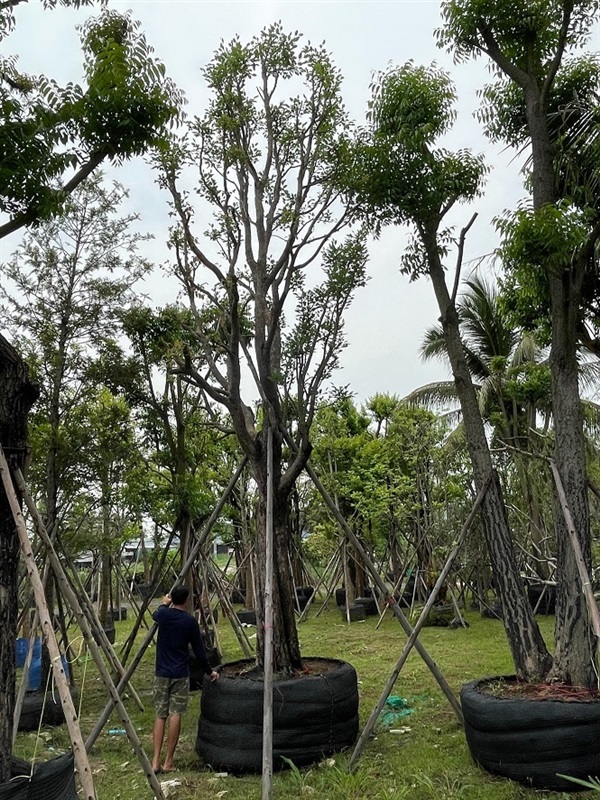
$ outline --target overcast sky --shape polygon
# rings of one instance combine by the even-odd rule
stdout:
[[[206,95],[199,70],[208,62],[221,39],[228,41],[237,33],[244,42],[259,32],[265,25],[280,20],[286,30],[297,30],[314,44],[325,42],[344,78],[343,96],[351,118],[363,123],[372,75],[392,63],[399,65],[411,59],[418,64],[436,63],[449,71],[459,92],[458,119],[447,146],[483,152],[492,170],[488,178],[486,195],[471,207],[462,209],[454,219],[458,228],[467,223],[474,211],[480,214],[467,242],[466,260],[473,260],[492,251],[498,240],[490,221],[506,208],[513,207],[523,194],[518,163],[498,146],[488,144],[472,114],[478,106],[477,90],[490,79],[484,60],[455,67],[450,57],[435,46],[434,31],[440,25],[439,3],[432,0],[261,0],[140,0],[136,2],[109,2],[109,6],[122,10],[129,9],[140,22],[150,44],[188,100],[188,110],[201,113]],[[400,230],[388,230],[380,241],[370,244],[369,285],[360,291],[348,315],[346,327],[349,344],[342,358],[343,369],[336,375],[336,384],[348,384],[360,403],[376,392],[392,392],[402,397],[420,385],[449,376],[440,363],[422,363],[417,352],[424,332],[439,317],[430,284],[424,279],[411,284],[397,269],[404,239]],[[3,44],[3,54],[18,53],[20,69],[31,74],[44,73],[61,83],[81,80],[81,61],[76,24],[91,15],[90,9],[43,11],[35,1],[16,7],[17,29]],[[140,159],[122,168],[116,176],[130,190],[129,210],[141,214],[141,230],[153,232],[152,258],[157,262],[165,261],[166,199],[155,185],[151,171]],[[158,274],[147,282],[146,290],[160,303],[170,298],[174,289]],[[19,240],[16,234],[2,241],[0,257],[6,258]],[[600,38],[596,36],[595,47],[600,50]]]

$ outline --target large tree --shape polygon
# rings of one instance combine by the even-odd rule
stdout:
[[[202,351],[202,361],[182,361],[180,369],[208,398],[225,406],[240,445],[249,460],[258,489],[258,582],[264,587],[265,526],[267,503],[267,429],[273,433],[273,519],[275,543],[274,642],[276,668],[284,671],[302,666],[294,615],[294,596],[289,564],[288,512],[290,495],[310,453],[310,429],[321,387],[334,370],[343,341],[342,317],[356,287],[364,283],[365,249],[361,235],[351,235],[339,242],[333,238],[348,225],[348,215],[339,202],[339,193],[323,180],[333,167],[334,144],[348,122],[340,96],[341,77],[324,48],[301,44],[299,34],[285,34],[279,25],[272,25],[246,45],[237,40],[221,45],[203,73],[211,95],[206,115],[191,122],[188,137],[163,165],[163,181],[171,192],[180,225],[172,238],[178,276],[184,284],[195,319],[195,334]],[[198,206],[213,215],[206,233],[197,217]],[[194,194],[185,191],[186,180],[191,173],[199,177]],[[259,619],[263,619],[263,589],[257,592]],[[262,625],[258,625],[260,663],[262,659]],[[294,324],[286,327],[285,308]],[[256,414],[251,410],[257,395],[259,406]],[[293,438],[293,448],[286,445],[286,436]]]
[[[523,677],[542,679],[550,667],[551,658],[524,593],[501,485],[492,457],[460,329],[457,305],[457,293],[468,224],[457,238],[447,222],[450,211],[459,203],[469,202],[480,195],[485,171],[482,159],[464,151],[453,153],[442,148],[438,140],[449,130],[453,119],[454,89],[447,75],[438,69],[418,67],[410,63],[398,69],[391,69],[376,80],[371,108],[371,124],[358,145],[351,144],[336,178],[348,191],[360,214],[373,222],[376,229],[385,224],[405,224],[411,227],[413,238],[402,257],[402,269],[413,278],[426,274],[431,281],[440,311],[440,320],[462,414],[475,485],[478,492],[485,490],[481,507],[486,542],[500,595],[507,612],[503,618],[517,673]],[[447,264],[453,251],[456,255],[455,275],[451,286],[446,281]]]
[[[80,468],[81,418],[73,416],[94,394],[98,359],[112,344],[117,316],[134,297],[131,286],[148,270],[148,264],[136,251],[141,237],[130,230],[135,216],[118,214],[127,193],[118,185],[103,187],[101,175],[89,179],[67,200],[61,215],[29,231],[9,262],[0,266],[0,273],[6,278],[0,296],[4,302],[6,323],[40,386],[40,398],[32,418],[32,440],[35,462],[32,466],[32,483],[47,529],[51,535],[89,478]]]
[[[526,169],[531,195],[531,206],[522,210],[508,227],[511,259],[527,266],[531,273],[543,276],[550,308],[552,397],[555,431],[555,457],[587,569],[591,571],[591,546],[585,446],[578,377],[578,339],[584,322],[586,287],[597,270],[600,212],[597,190],[598,166],[598,134],[597,101],[600,76],[598,61],[588,57],[574,59],[571,54],[588,40],[600,6],[596,0],[540,0],[528,4],[526,14],[518,5],[502,0],[486,3],[476,0],[455,0],[443,4],[444,27],[440,32],[440,43],[448,47],[459,61],[483,55],[489,59],[498,81],[485,89],[482,119],[491,138],[531,153]],[[595,685],[594,644],[574,553],[569,540],[566,523],[557,502],[556,522],[558,566],[557,570],[556,641],[551,678],[591,686]],[[573,143],[582,140],[570,134],[587,109],[592,110],[587,137],[596,147],[573,148]],[[564,118],[567,108],[567,124],[557,124],[557,119]]]

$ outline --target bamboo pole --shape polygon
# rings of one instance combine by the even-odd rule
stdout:
[[[387,597],[388,604],[399,623],[409,637],[412,632],[412,627],[397,603],[393,597],[388,597],[388,588],[372,563],[362,545],[331,498],[310,464],[306,464],[305,469],[333,515],[340,525],[346,536],[360,554],[368,571],[384,597]],[[418,638],[413,645],[435,678],[454,711],[461,725],[463,724],[463,717],[459,701],[434,661]],[[291,437],[286,437],[291,447],[296,448]]]
[[[213,510],[181,570],[175,585],[185,577],[193,564],[204,543],[208,537],[240,475],[248,459],[244,457]],[[140,648],[116,687],[117,695],[122,692],[135,671],[157,630],[157,626],[155,622],[149,630]],[[94,728],[87,738],[86,745],[88,752],[92,748],[111,714],[114,702],[112,696],[100,716]]]
[[[37,635],[37,629],[39,621],[39,616],[36,609],[31,630],[25,662],[22,670],[21,683],[17,695],[13,715],[13,722],[12,745],[14,747],[16,741],[21,713],[28,682],[30,669],[33,658],[33,652],[35,639]]]
[[[556,485],[560,504],[567,528],[571,545],[575,554],[575,558],[590,619],[596,640],[596,650],[600,654],[600,613],[595,599],[589,574],[585,562],[564,488],[557,465],[554,459],[550,459],[550,465]]]
[[[214,569],[212,560],[208,565],[208,569],[216,589],[223,613],[228,619],[243,651],[246,658],[252,658],[253,654],[249,639],[236,614],[223,586],[223,582],[222,578]]]
[[[262,761],[262,800],[271,800],[272,794],[273,766],[273,610],[273,454],[272,429],[270,424],[267,429],[267,486],[266,509],[265,542],[265,585],[264,594],[265,600],[263,677],[264,683],[263,712]]]
[[[324,570],[314,588],[314,591],[300,615],[298,621],[300,623],[304,621],[308,615],[308,611],[313,601],[317,597],[317,593],[320,587],[325,584],[325,577],[333,566],[338,557],[339,548],[337,548]]]
[[[45,600],[43,585],[35,561],[25,522],[12,481],[8,465],[2,448],[0,445],[0,470],[2,481],[15,523],[28,575],[31,582],[42,627],[43,634],[50,656],[53,674],[64,711],[80,781],[87,800],[97,800],[91,771],[78,722],[77,714],[63,667],[50,613]]]
[[[393,670],[361,734],[350,759],[349,768],[351,770],[361,753],[394,686],[402,668],[412,649],[442,586],[446,579],[468,533],[490,482],[488,480],[480,491],[440,574]]]
[[[74,579],[78,586],[76,592],[58,559],[61,571],[69,586],[69,597],[76,596],[80,612],[85,615],[95,641],[100,646],[110,665],[117,675],[122,676],[125,670],[118,657],[95,613],[90,599],[75,570],[73,570]],[[25,500],[28,510],[31,515],[40,538],[48,548],[47,542],[51,541],[30,491],[20,470],[16,468],[13,472],[15,480]],[[128,688],[139,709],[143,711],[144,707],[140,698],[130,682]],[[52,550],[56,553],[55,546],[51,544]],[[60,590],[65,594],[64,586]],[[54,572],[56,576],[56,568],[53,567]],[[74,607],[71,602],[71,607],[74,612]],[[66,559],[70,564],[70,559]]]
[[[115,707],[135,753],[157,800],[165,800],[161,786],[144,751],[138,735],[123,704],[103,659],[101,650],[94,637],[92,627],[80,603],[79,598],[71,585],[39,514],[36,509],[34,520],[39,536],[46,546],[46,553],[60,590],[68,601],[72,609],[83,636],[109,694],[113,700]],[[20,470],[15,470],[17,482],[28,503],[33,502]]]

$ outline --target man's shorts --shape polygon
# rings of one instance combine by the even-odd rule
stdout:
[[[181,714],[185,712],[187,708],[189,695],[189,677],[179,678],[174,679],[165,677],[154,676],[153,695],[156,716],[165,720],[171,714]]]

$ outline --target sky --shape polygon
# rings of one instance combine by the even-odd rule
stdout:
[[[186,94],[189,113],[201,113],[207,97],[200,72],[222,40],[229,41],[237,34],[245,42],[271,22],[281,21],[286,31],[298,30],[312,44],[325,42],[344,78],[341,92],[350,117],[363,124],[372,77],[377,71],[412,60],[417,64],[436,64],[449,72],[458,90],[457,121],[445,144],[451,148],[469,148],[484,155],[490,168],[485,196],[456,213],[453,221],[460,230],[476,211],[479,215],[467,239],[464,275],[485,255],[492,252],[498,241],[492,219],[515,205],[524,194],[519,173],[520,162],[500,145],[491,145],[484,137],[474,115],[479,103],[477,92],[491,78],[484,60],[454,66],[450,55],[436,48],[434,31],[440,24],[440,4],[433,0],[183,0],[139,0],[135,2],[109,2],[109,7],[123,11],[130,9],[171,78]],[[336,385],[347,385],[360,404],[379,391],[404,396],[420,385],[450,377],[446,368],[439,362],[422,363],[418,352],[425,331],[436,322],[439,315],[430,284],[425,278],[412,283],[399,273],[399,261],[406,238],[402,230],[388,228],[379,240],[370,241],[369,282],[358,294],[346,318],[347,347],[341,357],[341,368],[334,377]],[[31,74],[43,73],[62,83],[81,80],[81,59],[76,25],[94,13],[93,9],[44,11],[33,1],[16,7],[17,30],[3,43],[3,55],[18,54],[20,69]],[[155,176],[143,159],[137,159],[110,173],[128,188],[130,197],[125,211],[140,214],[140,230],[155,235],[147,254],[157,264],[168,258],[165,243],[168,221],[167,197],[155,184]],[[158,304],[175,298],[176,289],[156,270],[143,289]],[[5,260],[19,241],[19,233],[2,240],[0,258]],[[600,50],[600,35],[593,44]]]

